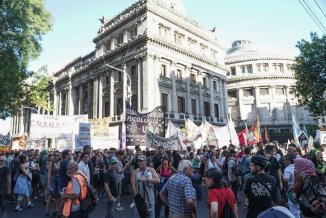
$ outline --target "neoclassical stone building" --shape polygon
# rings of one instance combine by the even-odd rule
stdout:
[[[196,22],[186,17],[183,1],[149,0],[140,0],[129,7],[111,19],[101,18],[102,26],[94,38],[95,50],[84,56],[80,57],[69,63],[61,70],[54,74],[52,94],[55,115],[69,115],[88,114],[89,118],[110,117],[111,122],[121,122],[126,98],[134,108],[143,113],[153,110],[156,106],[163,105],[166,109],[166,118],[181,125],[187,117],[199,122],[207,120],[218,125],[225,125],[227,114],[227,79],[226,74],[229,68],[224,65],[225,50],[221,46],[213,31],[205,29]],[[122,70],[126,71],[125,75]]]
[[[294,59],[285,56],[268,53],[258,50],[249,40],[237,40],[232,43],[232,47],[226,52],[225,63],[231,68],[227,74],[228,80],[228,108],[233,120],[237,122],[239,125],[243,125],[245,120],[248,125],[252,125],[258,115],[262,127],[266,126],[272,129],[274,127],[282,132],[289,132],[292,124],[292,118],[291,114],[294,114],[297,120],[301,124],[316,124],[309,111],[303,107],[297,106],[297,100],[291,92],[291,87],[295,84],[293,67]]]

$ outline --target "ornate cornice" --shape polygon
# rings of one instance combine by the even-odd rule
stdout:
[[[202,57],[181,47],[174,45],[176,44],[171,44],[158,38],[148,38],[148,40],[152,43],[169,49],[182,54],[184,55],[205,63],[209,65],[221,69],[219,70],[228,71],[229,69],[229,67],[219,64],[215,62],[211,61],[204,57]]]
[[[239,77],[233,78],[229,78],[228,80],[228,84],[238,83],[239,82],[245,81],[249,81],[266,80],[273,80],[278,79],[276,80],[287,79],[293,80],[295,79],[294,76],[280,76],[272,75],[260,76],[256,75],[258,76]]]

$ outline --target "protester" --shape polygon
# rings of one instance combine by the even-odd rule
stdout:
[[[89,163],[90,158],[90,154],[86,152],[83,152],[80,157],[80,162],[78,164],[78,170],[82,172],[87,178],[87,182],[90,183],[91,179],[91,176],[88,161]]]
[[[178,169],[178,173],[170,178],[166,184],[165,184],[160,192],[160,196],[164,204],[169,205],[170,212],[169,217],[172,218],[180,218],[178,217],[187,218],[197,218],[196,198],[196,194],[194,189],[190,178],[193,173],[193,168],[192,163],[188,160],[182,160],[179,164]]]
[[[5,204],[6,196],[10,195],[11,193],[11,176],[10,169],[9,167],[5,165],[6,161],[6,157],[4,154],[0,154],[0,204],[1,210],[2,210],[4,215],[6,215],[6,208]]]
[[[64,150],[62,153],[62,159],[60,163],[60,168],[59,172],[60,180],[60,190],[63,190],[63,188],[67,187],[68,183],[70,179],[70,177],[66,174],[67,170],[67,165],[68,167],[69,162],[71,162],[72,158],[72,151],[70,150]]]
[[[137,163],[139,167],[139,168],[133,171],[131,177],[131,181],[134,197],[138,193],[140,194],[142,198],[144,198],[149,207],[150,213],[149,217],[151,218],[155,218],[155,200],[154,185],[158,183],[160,181],[158,176],[155,170],[146,166],[146,157],[143,155],[141,155],[137,157]],[[139,214],[136,211],[135,215]]]
[[[116,184],[116,178],[114,173],[116,168],[116,165],[118,161],[116,157],[112,157],[106,162],[108,163],[108,167],[107,171],[104,176],[104,189],[107,197],[106,210],[105,214],[105,218],[113,218],[114,216],[114,203],[117,199],[118,192]]]
[[[80,200],[86,197],[87,189],[87,179],[85,175],[84,175],[80,172],[78,172],[78,167],[77,163],[73,162],[69,162],[67,166],[67,174],[71,179],[68,183],[65,192],[61,193],[61,198],[64,199],[63,214],[65,217],[74,218],[87,218],[88,214],[80,209]]]
[[[17,204],[15,208],[15,211],[22,211],[23,209],[21,206],[22,202],[26,197],[27,201],[27,207],[29,208],[34,206],[34,205],[31,201],[30,196],[31,198],[31,189],[30,182],[31,178],[29,176],[29,172],[28,168],[25,167],[25,164],[28,163],[29,159],[27,155],[21,155],[20,157],[20,161],[18,175],[15,186],[14,191],[14,193],[18,195],[17,200]]]
[[[273,206],[273,202],[277,201],[275,196],[276,190],[276,182],[275,178],[265,173],[265,169],[269,166],[269,160],[264,156],[260,155],[256,155],[251,158],[251,162],[250,166],[251,172],[254,176],[247,179],[244,189],[244,193],[246,198],[248,198],[249,203],[248,208],[247,218],[257,218],[258,214],[267,209]]]
[[[46,207],[46,216],[50,216],[51,210],[52,212],[52,216],[56,214],[59,203],[60,191],[59,181],[60,177],[59,175],[60,167],[60,159],[61,157],[60,152],[57,151],[47,157],[49,157],[48,171],[47,169],[48,174],[47,179],[48,177],[48,183],[47,181],[48,187],[48,197]]]
[[[236,217],[238,217],[236,199],[233,191],[224,184],[223,179],[223,172],[218,168],[209,168],[205,173],[205,177],[206,185],[209,189],[208,194],[208,201],[209,217],[212,218],[219,217],[223,217],[222,214],[223,210],[225,206],[226,202],[230,205],[235,216]]]

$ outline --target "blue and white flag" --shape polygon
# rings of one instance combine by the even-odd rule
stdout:
[[[292,113],[292,120],[293,136],[294,140],[296,145],[299,146],[300,146],[300,141],[303,141],[299,139],[299,138],[303,137],[301,136],[305,134],[304,133],[300,128],[298,124],[295,119],[294,115]]]

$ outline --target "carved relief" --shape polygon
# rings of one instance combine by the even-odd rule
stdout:
[[[165,87],[169,89],[173,88],[172,87],[170,78],[165,77],[161,77],[159,80],[159,85],[163,87]]]
[[[176,89],[180,91],[186,91],[186,85],[184,81],[179,79],[177,80],[176,81]]]

